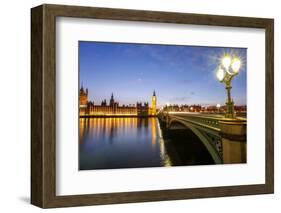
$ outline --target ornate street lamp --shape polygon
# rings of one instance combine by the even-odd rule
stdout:
[[[219,81],[225,84],[227,92],[226,112],[225,117],[228,118],[235,118],[234,105],[233,99],[231,97],[231,91],[232,85],[231,87],[231,82],[234,76],[238,75],[241,65],[241,60],[237,57],[236,56],[232,57],[229,55],[227,55],[222,58],[221,63],[219,66],[216,74]]]

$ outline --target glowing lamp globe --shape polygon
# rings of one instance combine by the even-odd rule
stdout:
[[[230,56],[226,56],[222,58],[222,64],[225,69],[228,70],[231,64],[231,60],[232,61]]]
[[[240,69],[241,65],[241,62],[239,58],[234,58],[232,62],[231,67],[234,73],[238,73]]]
[[[224,79],[225,75],[225,71],[223,69],[219,68],[216,74],[218,80],[222,82]]]

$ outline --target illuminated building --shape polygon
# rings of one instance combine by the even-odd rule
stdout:
[[[145,116],[156,116],[157,108],[157,98],[154,90],[152,100],[152,107],[149,107],[149,103],[148,102],[140,103],[142,102],[137,102],[135,106],[135,104],[131,105],[124,105],[120,106],[119,104],[120,103],[115,101],[113,93],[112,93],[108,105],[106,99],[102,100],[101,104],[97,105],[92,102],[88,100],[88,89],[84,90],[83,85],[80,90],[80,94],[79,101],[80,99],[79,115],[82,116]]]
[[[155,91],[153,93],[152,100],[151,115],[154,115],[155,117],[156,113],[157,99]]]
[[[137,115],[142,116],[146,116],[150,115],[149,110],[149,106],[148,102],[145,102],[144,104],[137,102],[136,107],[137,111]]]
[[[88,90],[87,88],[84,92],[83,84],[82,87],[80,89],[79,100],[79,104],[80,108],[86,108],[88,103]]]
[[[227,107],[224,105],[222,106],[217,104],[217,105],[202,106],[200,105],[186,105],[188,104],[180,105],[175,105],[177,104],[171,105],[171,104],[163,107],[163,111],[164,110],[171,112],[193,112],[208,113],[212,113],[221,114],[226,112]],[[238,113],[240,114],[238,115],[242,115],[247,113],[247,106],[245,105],[235,105],[234,108],[235,112]]]

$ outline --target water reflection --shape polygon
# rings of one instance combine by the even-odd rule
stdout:
[[[200,149],[200,140],[198,144],[195,137],[190,141],[189,135],[175,135],[162,132],[157,118],[153,117],[148,118],[126,117],[121,118],[116,117],[114,118],[80,118],[79,149],[79,170],[127,168],[154,167],[201,164],[207,164],[212,163],[210,159],[202,160],[201,154],[207,155],[204,151],[204,147]],[[193,147],[194,142],[197,146]]]
[[[126,118],[80,118],[80,132],[79,139],[80,143],[79,148],[79,166],[80,170],[98,169],[125,168],[169,166],[169,156],[165,152],[164,144],[159,136],[160,129],[157,128],[158,119],[154,117],[150,118],[143,118],[130,117]]]

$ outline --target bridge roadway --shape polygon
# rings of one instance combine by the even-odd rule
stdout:
[[[225,120],[224,115],[216,114],[195,113],[189,112],[159,112],[158,115],[160,121],[166,123],[166,127],[170,130],[181,129],[187,128],[193,131],[194,134],[200,139],[207,149],[211,155],[215,163],[219,164],[223,162],[222,144],[221,129],[219,121]],[[237,120],[245,121],[246,123],[246,118],[238,115]]]

